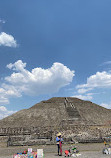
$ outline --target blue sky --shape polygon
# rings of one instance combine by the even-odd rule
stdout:
[[[111,4],[110,0],[68,0],[35,0],[31,1],[27,0],[15,0],[7,1],[5,0],[0,2],[0,118],[6,117],[16,111],[30,107],[39,101],[48,99],[52,97],[77,97],[82,99],[91,101],[107,108],[111,108],[111,35],[111,10],[110,8]]]

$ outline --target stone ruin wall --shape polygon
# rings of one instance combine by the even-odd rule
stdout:
[[[34,135],[35,134],[39,137],[47,137],[48,138],[50,134],[51,129],[49,128],[51,127],[33,127],[29,128],[25,127],[18,127],[12,128],[8,127],[10,128],[0,128],[0,137],[10,136],[14,136],[27,135]]]
[[[35,127],[27,128],[23,127],[17,128],[0,128],[0,142],[7,142],[9,143],[8,146],[11,145],[26,145],[45,144],[55,144],[55,142],[56,134],[60,131],[62,134],[64,141],[65,142],[101,142],[106,137],[111,136],[111,126],[93,125],[74,125],[76,126],[72,126],[64,128],[63,127],[54,129],[54,127]]]
[[[70,126],[70,128],[66,128],[63,132],[66,139],[67,140],[73,141],[84,142],[103,142],[104,138],[107,139],[105,138],[110,136],[110,142],[111,140],[111,126],[94,125],[82,125],[80,126]]]

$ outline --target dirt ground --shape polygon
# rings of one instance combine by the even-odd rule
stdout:
[[[6,144],[0,144],[0,158],[12,158],[12,155],[15,153],[22,152],[26,149],[30,148],[31,147],[35,152],[38,149],[43,149],[44,151],[44,158],[56,158],[61,156],[57,156],[57,146],[55,145],[50,145],[28,146],[24,146],[10,147],[6,147]],[[104,144],[102,143],[95,143],[91,144],[87,143],[89,144],[76,144],[77,147],[80,152],[81,155],[77,157],[84,158],[111,158],[111,155],[103,155],[102,152],[103,147],[104,149]],[[67,145],[63,144],[63,156],[60,157],[64,157],[64,151],[70,147],[72,145]]]

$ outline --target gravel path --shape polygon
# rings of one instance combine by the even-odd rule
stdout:
[[[111,158],[111,155],[104,155],[100,152],[81,152],[81,156],[78,156],[78,158]],[[50,153],[46,153],[44,157],[45,158],[57,158],[61,157],[59,156],[57,156],[51,153],[49,154]],[[0,156],[0,158],[12,158],[12,155],[8,156]],[[64,158],[64,156],[61,156],[62,157],[60,158]],[[73,157],[72,156],[72,158],[73,158]]]
[[[96,144],[78,144],[77,146],[81,154],[82,155],[77,157],[82,158],[111,158],[111,155],[103,155],[102,152],[103,147],[104,149],[104,144],[100,143],[102,144],[94,143]],[[28,147],[24,146],[26,147],[0,147],[0,158],[12,158],[12,156],[13,154],[18,152],[22,152],[29,147],[27,146]],[[45,154],[44,158],[57,158],[61,156],[59,156],[57,156],[57,149],[56,145],[45,145],[43,146],[34,146],[32,147],[34,151],[35,151],[40,148],[42,148],[44,151],[44,156]],[[63,152],[66,149],[68,149],[70,145],[63,145]],[[60,157],[62,158],[65,156],[62,156]],[[31,147],[30,145],[29,148]]]

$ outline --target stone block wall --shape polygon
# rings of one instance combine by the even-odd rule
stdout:
[[[8,142],[8,145],[27,145],[46,144],[55,144],[56,142],[56,134],[59,132],[61,132],[64,140],[64,142],[77,142],[75,141],[82,142],[99,142],[103,141],[104,138],[107,137],[111,136],[111,126],[93,125],[74,125],[70,124],[69,126],[65,126],[63,129],[63,126],[58,127],[58,129],[56,126],[56,131],[53,126],[43,127],[35,127],[25,128],[27,127],[21,128],[23,127],[17,128],[1,128],[0,131],[0,142]]]

